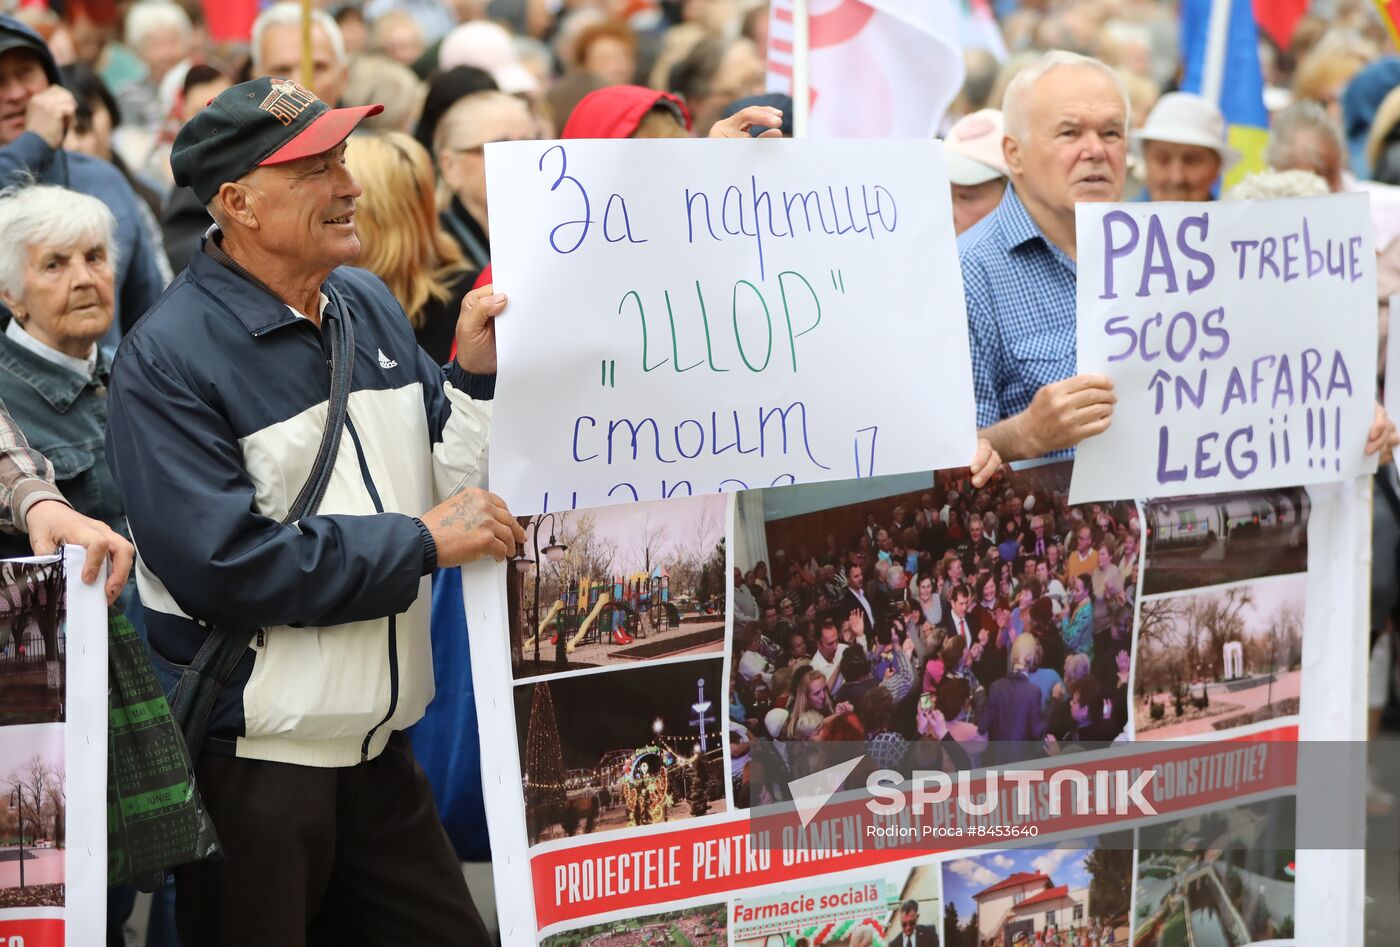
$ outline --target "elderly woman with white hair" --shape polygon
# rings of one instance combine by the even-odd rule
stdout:
[[[113,215],[103,202],[91,196],[49,185],[34,185],[0,191],[0,296],[13,315],[0,338],[0,398],[32,446],[51,460],[58,488],[78,512],[105,523],[124,537],[128,536],[123,506],[105,456],[107,382],[112,356],[98,345],[114,318],[115,249]],[[22,536],[0,536],[0,556],[29,553]]]

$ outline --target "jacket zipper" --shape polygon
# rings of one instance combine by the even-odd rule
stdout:
[[[361,748],[361,762],[367,761],[371,742],[376,733],[396,712],[399,693],[399,680],[396,629],[396,617],[391,615],[388,619],[388,656],[391,688],[389,707],[385,714],[364,737]],[[378,514],[384,512],[381,500],[368,468],[362,445],[354,426],[347,411],[345,422],[346,429],[350,436],[355,448],[363,482]]]

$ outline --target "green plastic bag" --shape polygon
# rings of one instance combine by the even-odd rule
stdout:
[[[145,647],[127,618],[117,615],[109,619],[108,885],[132,882],[145,891],[161,886],[167,869],[218,854],[219,845],[215,829],[199,795],[184,739],[154,674]]]

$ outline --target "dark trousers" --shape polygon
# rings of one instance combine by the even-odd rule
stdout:
[[[488,939],[447,836],[440,823],[429,785],[404,734],[395,732],[379,758],[348,768],[318,768],[203,754],[196,769],[198,784],[226,854],[225,860],[200,862],[176,870],[176,910],[180,936],[189,947],[260,944],[279,947],[330,945],[413,945],[421,947],[488,945]]]

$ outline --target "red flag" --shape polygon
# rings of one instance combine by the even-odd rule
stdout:
[[[202,5],[206,27],[212,42],[246,42],[250,39],[252,25],[260,11],[258,0],[203,0]]]
[[[1253,4],[1257,25],[1281,50],[1287,50],[1291,47],[1292,36],[1298,22],[1306,12],[1309,0],[1253,0]]]

